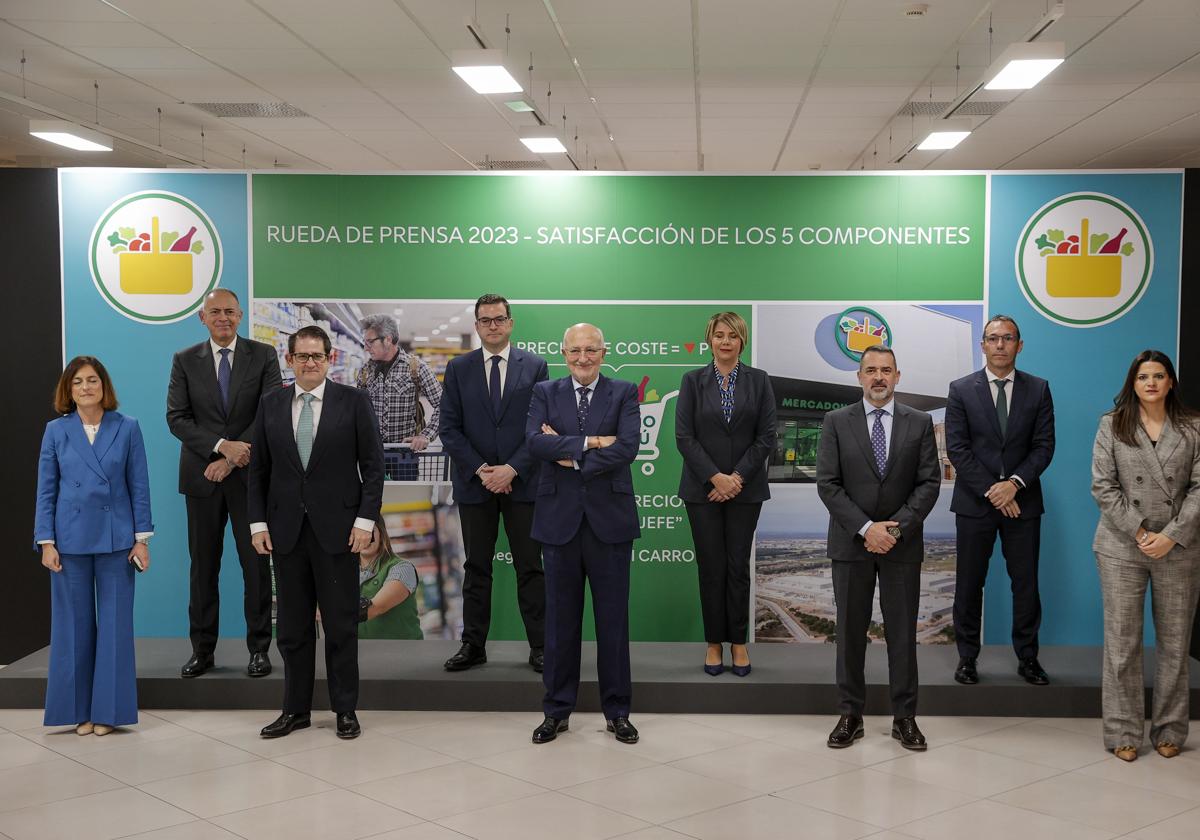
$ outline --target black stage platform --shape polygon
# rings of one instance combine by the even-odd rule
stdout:
[[[636,712],[795,714],[832,714],[837,705],[832,644],[752,644],[753,674],[741,679],[728,672],[715,678],[702,673],[703,644],[637,643],[630,645]],[[441,663],[459,648],[458,641],[361,641],[360,646],[360,710],[538,711],[542,694],[541,678],[526,663],[528,648],[520,642],[490,642],[487,665],[457,674],[444,673]],[[975,686],[960,686],[951,679],[958,655],[950,646],[923,646],[918,650],[921,685],[919,705],[921,715],[1064,717],[1099,717],[1101,649],[1093,647],[1043,647],[1040,660],[1053,679],[1049,687],[1028,686],[1016,673],[1016,661],[1009,647],[986,647],[979,661],[982,682]],[[191,653],[187,640],[144,638],[137,641],[139,708],[279,709],[283,691],[279,652],[272,650],[273,674],[252,680],[243,673],[248,656],[240,640],[222,639],[216,657],[218,667],[197,679],[181,680],[178,670]],[[0,670],[0,708],[40,707],[44,701],[48,647]],[[875,643],[867,650],[868,714],[886,714],[889,710],[885,648]],[[584,643],[579,711],[599,711],[594,644]],[[315,708],[328,709],[322,653],[318,644]],[[1192,717],[1200,716],[1200,667],[1191,668]],[[1148,680],[1154,672],[1154,651],[1147,651],[1145,669]]]

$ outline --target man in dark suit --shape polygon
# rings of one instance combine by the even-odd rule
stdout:
[[[931,416],[895,402],[894,389],[901,376],[892,349],[877,344],[862,353],[858,378],[863,390],[864,400],[826,414],[819,439],[817,463],[817,492],[830,514],[828,542],[837,612],[837,676],[840,719],[827,740],[829,748],[847,748],[864,735],[862,716],[866,695],[864,668],[867,633],[871,620],[876,578],[886,634],[893,719],[892,735],[908,750],[925,750],[926,741],[915,721],[918,685],[915,631],[920,589],[920,567],[924,557],[923,522],[934,506],[940,490],[940,469]]]
[[[629,720],[631,685],[628,640],[628,598],[632,541],[641,535],[630,467],[638,451],[641,426],[637,390],[633,384],[599,375],[606,348],[601,331],[591,324],[577,324],[567,329],[562,346],[569,376],[535,385],[526,428],[530,454],[542,462],[537,486],[532,537],[542,543],[546,590],[544,722],[533,731],[533,743],[546,743],[568,728],[568,720],[576,704],[579,683],[584,582],[590,585],[597,638],[598,680],[607,727],[621,743],[637,743],[639,733]]]
[[[460,519],[466,557],[463,587],[463,628],[461,649],[444,664],[445,671],[462,671],[487,661],[485,646],[489,630],[492,593],[492,569],[499,523],[502,515],[517,578],[518,602],[530,647],[529,664],[540,673],[543,669],[545,591],[540,545],[531,537],[534,492],[539,464],[529,453],[524,430],[534,384],[548,379],[547,363],[541,358],[511,346],[510,339],[514,324],[507,299],[490,293],[479,298],[475,305],[476,329],[483,347],[452,359],[444,372],[440,437],[453,462],[452,481]]]
[[[179,492],[185,496],[191,564],[190,573],[189,623],[192,655],[180,671],[185,679],[199,676],[214,666],[213,654],[218,638],[219,606],[218,581],[227,521],[231,521],[243,578],[246,639],[250,655],[246,673],[252,677],[264,676],[272,671],[268,653],[271,640],[271,583],[269,559],[259,555],[251,545],[246,505],[246,468],[250,459],[250,430],[262,395],[279,389],[282,380],[275,350],[266,344],[237,336],[243,313],[235,292],[219,288],[207,296],[198,316],[209,332],[210,339],[174,354],[167,398],[167,421],[171,432],[182,442],[179,464]]]
[[[280,737],[310,725],[315,657],[314,615],[319,606],[325,638],[325,656],[331,709],[335,712],[338,738],[356,738],[361,732],[355,712],[358,696],[359,553],[369,544],[383,498],[383,452],[376,419],[365,392],[326,379],[332,342],[320,327],[305,326],[289,337],[288,362],[295,374],[295,385],[264,395],[254,423],[249,477],[248,506],[253,545],[260,554],[274,553],[278,602],[278,646],[285,666],[285,694],[281,716],[260,731],[263,738]]]
[[[1040,476],[1051,462],[1055,446],[1053,402],[1047,381],[1015,369],[1016,358],[1023,348],[1019,328],[1009,315],[994,315],[985,326],[981,345],[986,361],[986,368],[950,383],[945,428],[947,453],[956,473],[951,509],[956,515],[957,549],[957,581],[953,614],[959,661],[954,676],[962,685],[978,683],[977,658],[981,648],[981,623],[984,585],[998,532],[1012,588],[1012,642],[1018,661],[1018,672],[1029,684],[1046,685],[1050,680],[1037,659],[1041,609],[1038,585],[1040,520],[1044,510]]]

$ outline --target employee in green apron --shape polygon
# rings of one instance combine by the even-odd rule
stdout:
[[[360,554],[360,601],[358,633],[360,639],[423,639],[423,634],[420,626],[415,595],[417,584],[417,571],[410,561],[398,557],[393,551],[382,514],[376,520],[371,542]]]

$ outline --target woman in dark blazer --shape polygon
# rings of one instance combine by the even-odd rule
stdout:
[[[1188,735],[1189,703],[1188,653],[1200,581],[1200,414],[1185,406],[1176,394],[1177,381],[1171,360],[1158,350],[1145,350],[1134,359],[1113,410],[1102,416],[1095,441],[1092,468],[1092,493],[1102,513],[1093,539],[1104,603],[1104,651],[1102,685],[1104,746],[1125,762],[1136,760],[1144,732],[1143,631],[1145,593],[1149,583],[1157,643],[1150,740],[1161,757],[1177,756]]]
[[[676,410],[676,443],[684,461],[678,494],[685,501],[696,553],[704,631],[708,646],[704,670],[713,677],[724,671],[722,644],[731,644],[732,670],[738,676],[747,676],[751,668],[747,651],[750,587],[749,557],[762,502],[770,497],[764,464],[776,441],[775,400],[767,373],[739,361],[747,342],[747,326],[736,312],[720,312],[710,318],[705,336],[713,354],[713,363],[683,375]]]
[[[64,415],[47,424],[40,451],[34,537],[44,566],[51,571],[52,623],[44,725],[74,725],[78,734],[106,735],[113,727],[137,723],[133,628],[134,573],[149,568],[148,541],[153,532],[147,466],[143,438],[136,420],[116,412],[117,397],[105,367],[95,357],[79,356],[69,362],[58,383],[54,400],[55,410]]]

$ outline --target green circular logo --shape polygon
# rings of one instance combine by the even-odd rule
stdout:
[[[872,346],[881,344],[892,347],[892,331],[885,319],[876,311],[867,307],[857,306],[844,310],[837,318],[834,325],[835,340],[840,350],[849,358],[856,363],[860,361],[863,351]]]
[[[164,191],[152,190],[130,194],[118,200],[103,213],[94,228],[90,239],[89,262],[93,280],[99,292],[112,307],[126,317],[144,323],[169,323],[181,320],[197,310],[207,294],[219,284],[222,262],[221,244],[215,225],[201,208],[182,196]]]

